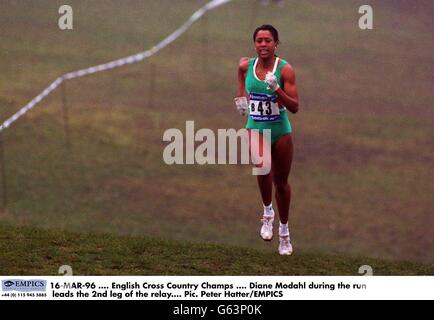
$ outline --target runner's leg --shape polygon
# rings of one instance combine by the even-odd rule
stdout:
[[[293,155],[293,144],[291,134],[286,134],[274,143],[272,147],[272,170],[273,174],[272,176],[275,188],[276,198],[281,224],[285,224],[288,222],[290,202],[291,200],[291,189],[288,181]]]
[[[251,153],[252,160],[254,163],[258,163],[257,156],[258,154],[262,159],[262,163],[256,164],[257,167],[261,167],[265,165],[270,165],[271,159],[271,155],[263,152],[267,148],[263,145],[270,142],[263,139],[263,135],[254,130],[248,130],[249,134],[250,150]],[[263,204],[267,206],[271,204],[272,200],[272,188],[273,182],[271,170],[268,174],[264,175],[257,175],[257,180],[260,192],[262,198]],[[270,150],[270,148],[267,149]]]

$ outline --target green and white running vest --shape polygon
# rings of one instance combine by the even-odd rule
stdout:
[[[279,107],[277,100],[277,94],[272,91],[264,81],[258,78],[255,71],[258,59],[256,58],[251,58],[249,64],[245,81],[245,87],[248,95],[249,107],[246,128],[251,129],[257,129],[260,133],[264,129],[271,129],[271,143],[275,142],[283,135],[293,132],[288,117],[288,113],[284,105]],[[283,84],[280,78],[282,68],[289,63],[277,57],[272,71],[275,75],[281,88]]]

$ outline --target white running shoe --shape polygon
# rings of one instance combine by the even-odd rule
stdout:
[[[285,235],[287,236],[280,236],[279,246],[278,250],[280,255],[291,255],[293,251],[293,250],[289,235]]]
[[[260,235],[263,240],[266,241],[271,241],[273,237],[273,229],[274,215],[272,216],[263,215],[262,222],[262,226],[260,231]]]

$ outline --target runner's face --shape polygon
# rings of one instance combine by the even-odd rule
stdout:
[[[259,58],[266,59],[267,59],[274,56],[275,51],[277,44],[272,35],[270,31],[266,30],[260,30],[257,34],[255,40],[255,48]]]

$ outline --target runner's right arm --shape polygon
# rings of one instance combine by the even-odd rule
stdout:
[[[249,59],[248,57],[244,57],[240,59],[240,61],[238,69],[238,85],[237,96],[234,100],[236,106],[239,113],[244,116],[247,113],[248,105],[247,99],[245,95],[245,78],[249,63]]]
[[[238,70],[238,84],[237,97],[240,97],[245,96],[245,79],[248,68],[249,63],[249,59],[248,57],[244,57],[240,59]]]

